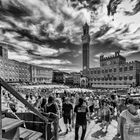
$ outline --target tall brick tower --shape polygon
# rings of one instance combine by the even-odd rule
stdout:
[[[83,62],[83,70],[85,70],[89,68],[89,50],[90,38],[89,31],[89,27],[87,23],[85,23],[83,27],[82,43],[82,50],[83,58],[82,56]]]
[[[7,46],[0,43],[0,57],[2,57],[4,59],[8,59],[8,50]]]

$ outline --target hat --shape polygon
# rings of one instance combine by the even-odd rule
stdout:
[[[137,106],[135,105],[140,105],[140,102],[136,100],[133,101],[133,105]]]
[[[69,101],[69,98],[67,97],[66,96],[65,101]]]
[[[129,104],[133,104],[134,100],[135,99],[129,98],[126,99],[128,105]]]
[[[140,105],[140,102],[131,98],[129,99],[128,100],[128,104],[132,104],[136,106],[136,105]]]

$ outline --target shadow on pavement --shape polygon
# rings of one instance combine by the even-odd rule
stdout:
[[[95,124],[103,122],[101,121],[103,120],[99,119],[95,121]]]
[[[66,134],[66,132],[61,132],[63,133],[59,133],[59,136],[65,136]]]
[[[111,139],[114,140],[121,140],[121,138],[119,138],[116,136],[115,136]]]
[[[100,130],[96,131],[95,133],[91,134],[91,137],[98,138],[105,137],[107,133],[108,132],[103,132],[101,128]]]

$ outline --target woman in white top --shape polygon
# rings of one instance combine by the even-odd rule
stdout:
[[[121,140],[140,140],[140,115],[137,110],[138,110],[140,106],[139,102],[136,101],[132,99],[129,99],[127,103],[127,109],[123,111],[122,112],[120,115],[120,130]]]

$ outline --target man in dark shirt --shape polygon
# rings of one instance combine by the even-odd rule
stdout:
[[[62,113],[64,121],[64,123],[66,127],[66,135],[68,132],[68,125],[69,123],[69,128],[71,132],[72,127],[71,126],[71,122],[73,111],[73,107],[71,103],[69,102],[69,98],[65,98],[65,101],[62,106]]]
[[[81,140],[85,140],[84,139],[86,133],[87,123],[87,115],[90,115],[88,114],[89,112],[87,106],[84,105],[84,100],[81,98],[79,98],[79,104],[75,106],[74,111],[74,112],[76,116],[75,132],[75,140],[78,140],[78,135],[79,127],[81,126],[82,127],[82,131]]]
[[[93,118],[94,114],[93,116],[94,108],[94,102],[92,100],[92,104],[89,106],[90,118],[93,119]]]

